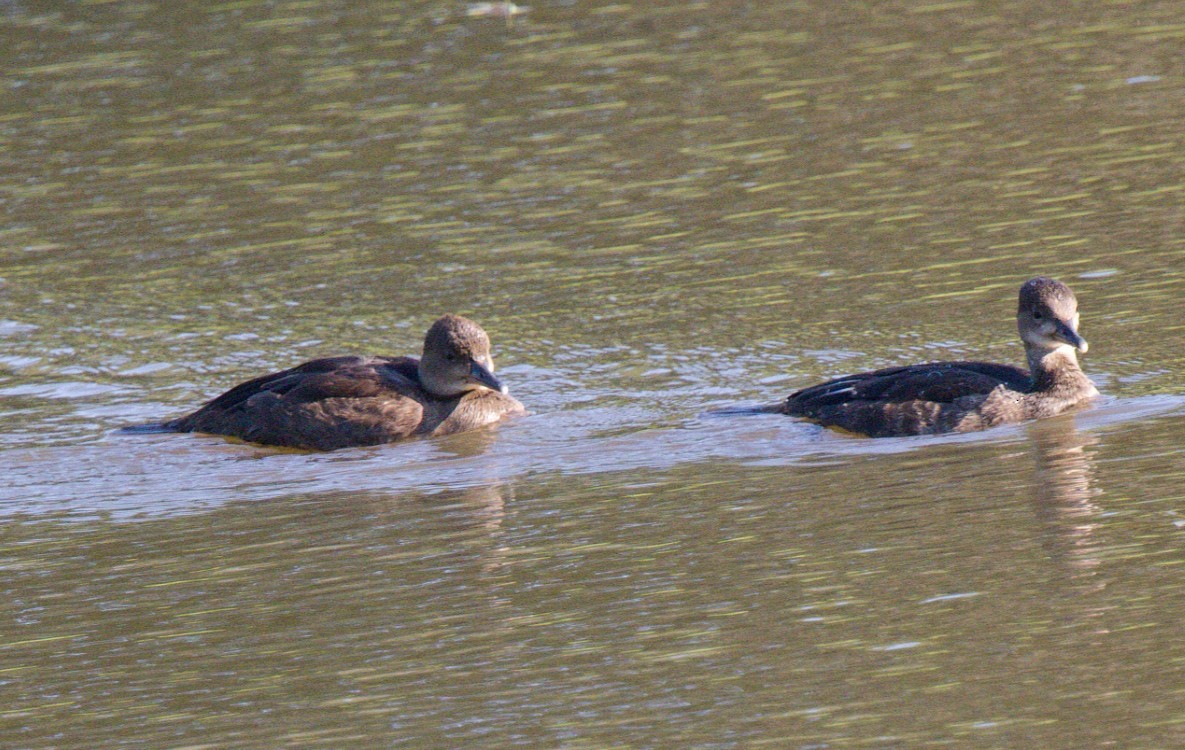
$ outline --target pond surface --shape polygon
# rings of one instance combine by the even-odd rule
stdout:
[[[915,748],[920,747],[1161,748],[1185,745],[1185,354],[1183,350],[1185,28],[1177,3],[879,2],[539,3],[512,19],[468,15],[462,2],[17,2],[0,3],[0,565],[0,744],[10,748],[213,747]],[[446,310],[473,316],[492,334],[500,374],[532,413],[489,431],[322,454],[279,451],[196,435],[119,435],[117,427],[180,415],[241,380],[323,354],[415,354],[428,324]],[[1083,363],[1106,397],[1073,415],[966,436],[873,440],[850,438],[779,415],[717,416],[713,409],[769,403],[825,376],[930,359],[1023,360],[1014,322],[1016,288],[1037,273],[1060,277],[1077,291],[1090,350]]]

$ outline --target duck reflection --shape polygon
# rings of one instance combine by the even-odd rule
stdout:
[[[1035,468],[1034,497],[1035,510],[1044,530],[1043,545],[1055,562],[1078,574],[1092,575],[1100,562],[1100,543],[1095,537],[1101,507],[1094,501],[1100,491],[1095,487],[1095,471],[1091,448],[1099,442],[1096,436],[1077,430],[1073,414],[1062,418],[1033,422],[1028,433],[1034,447]]]
[[[468,569],[478,578],[503,569],[511,549],[505,538],[504,526],[514,490],[510,483],[494,482],[461,489],[405,492],[359,491],[333,491],[268,500],[232,503],[214,512],[219,527],[240,529],[249,535],[266,532],[276,546],[273,552],[282,558],[281,548],[302,561],[307,568],[315,557],[326,569],[339,569],[340,576],[354,577],[345,570],[356,567],[396,565],[405,577],[412,568],[436,569],[443,564],[456,571]]]

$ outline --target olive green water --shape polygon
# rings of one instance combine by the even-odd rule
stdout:
[[[19,748],[417,747],[665,748],[1174,747],[1185,744],[1185,409],[1183,376],[1185,26],[1177,3],[642,3],[540,2],[513,20],[467,16],[462,2],[4,2],[0,15],[0,746]],[[427,325],[444,310],[471,314],[491,332],[502,376],[534,413],[490,431],[326,454],[280,452],[193,435],[113,435],[115,427],[178,415],[242,379],[325,353],[414,353]],[[969,436],[861,441],[778,416],[709,416],[717,408],[768,402],[825,376],[930,358],[1021,359],[1013,321],[1016,287],[1041,272],[1076,288],[1091,349],[1084,362],[1106,399],[1075,415]]]

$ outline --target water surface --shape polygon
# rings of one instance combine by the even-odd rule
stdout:
[[[1035,6],[1030,3],[538,3],[512,21],[466,16],[463,3],[225,3],[7,2],[0,13],[0,511],[6,584],[0,602],[0,745],[19,747],[1045,747],[1171,747],[1183,743],[1181,481],[1185,472],[1181,334],[1181,26],[1176,5]],[[194,435],[116,435],[115,427],[178,415],[243,379],[316,356],[349,352],[414,353],[428,324],[445,310],[474,316],[491,332],[500,373],[533,414],[487,431],[328,454],[284,452]],[[1013,320],[1017,287],[1038,272],[1060,277],[1077,291],[1091,348],[1084,365],[1106,396],[1097,407],[1044,422],[958,437],[859,441],[776,415],[713,417],[717,408],[765,403],[826,376],[932,358],[1022,359]]]

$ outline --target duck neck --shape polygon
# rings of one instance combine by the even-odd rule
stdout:
[[[1094,391],[1094,386],[1080,368],[1074,349],[1069,346],[1060,346],[1053,349],[1039,349],[1035,347],[1028,347],[1026,352],[1032,380],[1033,392],[1058,393]]]
[[[417,371],[421,387],[431,395],[441,399],[450,399],[458,397],[466,393],[463,389],[457,390],[454,384],[443,378],[430,363],[427,367],[423,358],[418,364]]]

